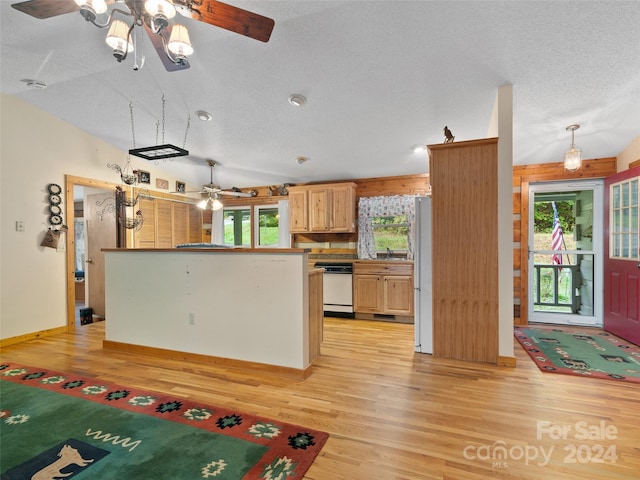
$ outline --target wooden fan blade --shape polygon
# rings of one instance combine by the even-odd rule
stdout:
[[[239,197],[250,197],[254,196],[250,193],[231,191],[222,190],[217,193],[219,194],[232,196]]]
[[[154,33],[152,29],[145,22],[143,25],[156,51],[166,70],[170,72],[185,70],[191,67],[186,59],[183,63],[174,63],[168,57],[165,51],[162,39],[159,34]],[[167,35],[170,35],[170,25],[167,29]]]
[[[39,19],[45,19],[80,10],[78,6],[73,0],[30,0],[10,5],[15,9]]]
[[[202,5],[190,10],[194,19],[258,40],[264,42],[268,42],[270,38],[275,23],[273,19],[251,12],[214,0],[203,0]]]

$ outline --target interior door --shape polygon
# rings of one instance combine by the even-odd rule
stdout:
[[[639,189],[640,167],[636,167],[607,178],[605,182],[606,193],[605,198],[605,226],[604,237],[606,254],[604,265],[604,329],[640,346],[640,263],[639,240]]]
[[[86,233],[87,250],[85,270],[85,278],[87,282],[87,306],[93,309],[94,315],[99,318],[105,318],[105,293],[104,270],[104,255],[101,249],[108,248],[116,248],[117,237],[115,215],[115,196],[113,192],[87,195],[85,202]]]

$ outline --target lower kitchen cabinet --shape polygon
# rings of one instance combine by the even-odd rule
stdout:
[[[414,296],[413,285],[413,264],[394,264],[390,261],[383,261],[378,263],[372,262],[354,264],[353,286],[354,294],[354,312],[359,313],[367,313],[409,316],[413,315]]]
[[[323,271],[320,269],[313,269],[309,271],[309,295],[308,299],[309,305],[309,362],[313,362],[320,354],[320,349],[323,338],[323,322],[324,318],[323,311]]]

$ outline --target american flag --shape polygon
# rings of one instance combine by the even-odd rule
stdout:
[[[557,251],[562,250],[563,241],[563,233],[555,202],[552,202],[552,204],[554,215],[552,235],[552,250]],[[552,263],[555,265],[562,265],[562,254],[552,254]]]

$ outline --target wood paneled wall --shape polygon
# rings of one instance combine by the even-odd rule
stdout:
[[[528,241],[528,188],[530,182],[556,181],[576,179],[603,178],[616,173],[616,157],[585,160],[581,169],[575,172],[566,171],[561,162],[520,166],[513,166],[513,214],[514,310],[514,323],[520,325],[528,323],[528,313],[526,308],[528,301],[527,263]],[[352,180],[357,186],[356,192],[357,198],[388,195],[425,195],[431,193],[429,174],[419,174],[387,177],[367,178]],[[277,195],[277,187],[258,186],[241,189],[246,192],[253,190],[257,191],[257,196],[250,198],[225,198],[225,205],[240,205],[274,203],[288,197]],[[348,243],[357,241],[357,233],[347,233],[343,234],[296,234],[295,239],[296,243],[329,242]],[[170,194],[163,195],[157,192],[160,197],[176,198]],[[346,253],[342,250],[336,250],[336,253]]]
[[[429,174],[419,174],[385,177],[366,178],[351,180],[336,180],[335,183],[340,183],[348,181],[356,184],[356,222],[358,217],[357,206],[357,201],[361,197],[405,195],[425,195],[431,192],[431,188],[429,182]],[[310,233],[296,234],[293,240],[302,247],[304,243],[316,243],[320,242],[339,243],[356,243],[358,239],[358,233],[353,233],[313,234]],[[357,250],[348,251],[344,249],[322,249],[320,253],[351,253],[355,254]],[[307,184],[324,183],[328,182],[314,182]],[[427,164],[425,158],[425,168]]]
[[[203,242],[203,211],[193,204],[187,203],[181,198],[164,197],[159,196],[153,199],[145,198],[140,199],[137,208],[142,211],[144,222],[140,230],[134,231],[133,242],[133,248],[171,248],[178,244]],[[127,241],[131,242],[131,238],[127,235]],[[130,244],[126,246],[131,248]]]
[[[497,138],[485,139],[428,146],[430,153],[430,173],[432,177],[432,210],[433,226],[432,233],[433,257],[432,261],[433,309],[433,356],[470,361],[496,363],[498,355],[499,296],[498,291],[498,176]]]
[[[581,168],[575,172],[565,170],[562,162],[520,166],[514,166],[513,171],[513,200],[514,284],[514,324],[519,325],[526,325],[528,321],[528,252],[529,184],[536,182],[578,180],[593,178],[603,178],[616,173],[616,157],[598,159],[584,160]]]

